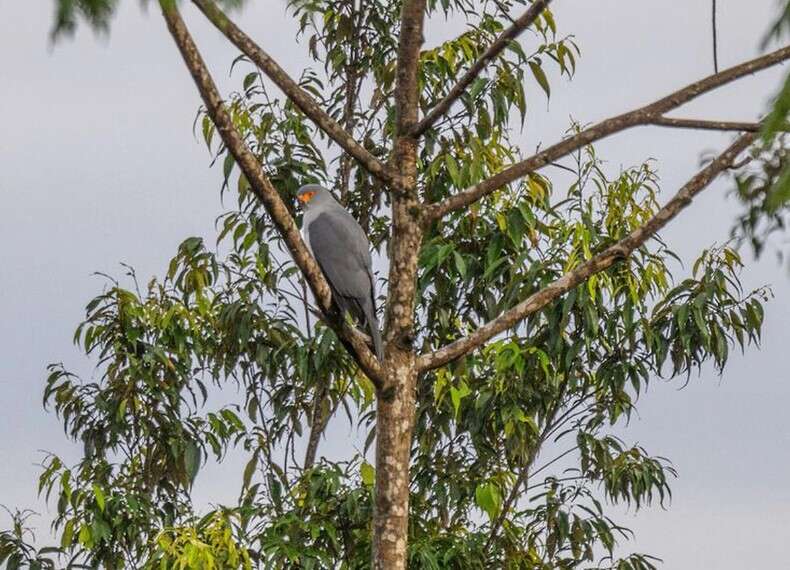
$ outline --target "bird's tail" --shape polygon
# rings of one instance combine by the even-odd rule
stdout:
[[[369,331],[370,334],[373,341],[374,350],[379,361],[383,361],[384,357],[383,344],[379,327],[379,323],[375,313],[375,310],[372,302],[365,303],[363,308]]]

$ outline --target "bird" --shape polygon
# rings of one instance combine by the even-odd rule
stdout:
[[[354,218],[333,196],[329,190],[319,184],[307,184],[298,189],[297,198],[304,209],[302,232],[306,245],[317,262],[330,287],[334,300],[343,315],[348,313],[367,330],[372,339],[376,358],[383,360],[383,346],[376,313],[374,280],[370,244],[364,231]]]

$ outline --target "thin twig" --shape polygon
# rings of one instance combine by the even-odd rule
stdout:
[[[718,62],[718,49],[717,26],[717,0],[712,0],[712,33],[713,51],[714,73],[718,73],[719,69]]]
[[[537,0],[517,19],[513,23],[508,29],[504,30],[488,48],[472,65],[456,84],[452,87],[448,93],[413,129],[412,135],[417,138],[422,134],[441,117],[445,115],[455,101],[461,97],[466,90],[492,60],[498,56],[504,49],[536,20],[547,7],[551,0]]]
[[[521,471],[508,496],[505,501],[499,514],[493,524],[487,540],[483,548],[483,552],[487,552],[496,539],[500,529],[504,522],[510,510],[520,494],[519,489],[524,485],[526,485],[530,476],[530,469],[548,435],[556,424],[556,416],[562,404],[565,394],[567,383],[562,385],[556,401],[532,450],[526,464],[522,467]]]

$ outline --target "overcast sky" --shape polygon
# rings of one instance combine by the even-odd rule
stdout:
[[[194,234],[214,240],[213,220],[219,212],[219,171],[209,170],[207,149],[190,134],[199,98],[155,9],[146,14],[134,2],[125,1],[109,38],[97,38],[85,30],[52,49],[47,41],[52,5],[47,1],[0,0],[0,261],[0,504],[52,513],[35,496],[41,449],[54,451],[75,462],[79,450],[65,440],[59,421],[40,407],[46,364],[58,360],[89,378],[93,368],[71,344],[73,330],[83,316],[84,305],[103,285],[93,271],[121,275],[120,261],[134,265],[142,279],[162,273],[181,239]],[[790,437],[785,333],[790,322],[787,270],[770,257],[749,265],[743,276],[747,289],[771,283],[777,298],[768,305],[763,348],[734,356],[722,378],[708,369],[681,391],[681,383],[654,382],[624,437],[673,460],[679,474],[669,509],[651,508],[637,514],[617,509],[639,537],[628,547],[659,555],[668,569],[778,567],[790,538]],[[561,30],[574,33],[583,52],[576,78],[570,83],[554,74],[550,105],[533,84],[528,86],[531,105],[523,140],[526,149],[557,140],[573,118],[588,123],[645,103],[712,71],[709,0],[606,0],[602,1],[556,0],[555,11]],[[658,162],[664,199],[694,172],[704,151],[723,149],[731,135],[642,127],[597,145],[613,172],[653,156]],[[664,233],[669,245],[688,261],[704,246],[725,241],[737,208],[726,196],[728,182],[719,180]],[[756,56],[760,38],[774,12],[775,0],[719,0],[719,60],[722,67]],[[744,120],[758,117],[785,70],[773,69],[692,103],[675,116]],[[284,17],[284,2],[258,0],[244,12],[244,26],[294,74],[305,59],[296,53],[294,23]],[[226,91],[233,86],[226,74],[235,53],[188,8],[186,14],[211,68]],[[234,464],[212,469],[213,477],[199,481],[200,502],[231,501],[238,490],[240,469]],[[435,18],[427,35],[429,45],[448,33]],[[326,449],[344,445],[349,431],[338,427]]]

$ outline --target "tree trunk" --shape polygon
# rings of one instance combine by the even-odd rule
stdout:
[[[399,187],[391,187],[392,209],[392,232],[386,326],[385,379],[377,394],[376,452],[376,480],[373,530],[372,565],[373,570],[405,570],[407,566],[410,449],[415,416],[416,356],[413,348],[415,300],[419,253],[423,237],[421,221],[422,207],[417,190],[417,141],[411,134],[418,117],[418,69],[426,0],[404,0],[402,6],[397,68],[396,103],[396,138],[392,156],[401,178]]]
[[[377,570],[405,570],[407,566],[407,547],[409,500],[409,475],[410,453],[415,412],[416,360],[413,352],[394,349],[390,356],[385,388],[380,392],[377,402],[376,443],[376,477],[372,561],[372,569]]]

